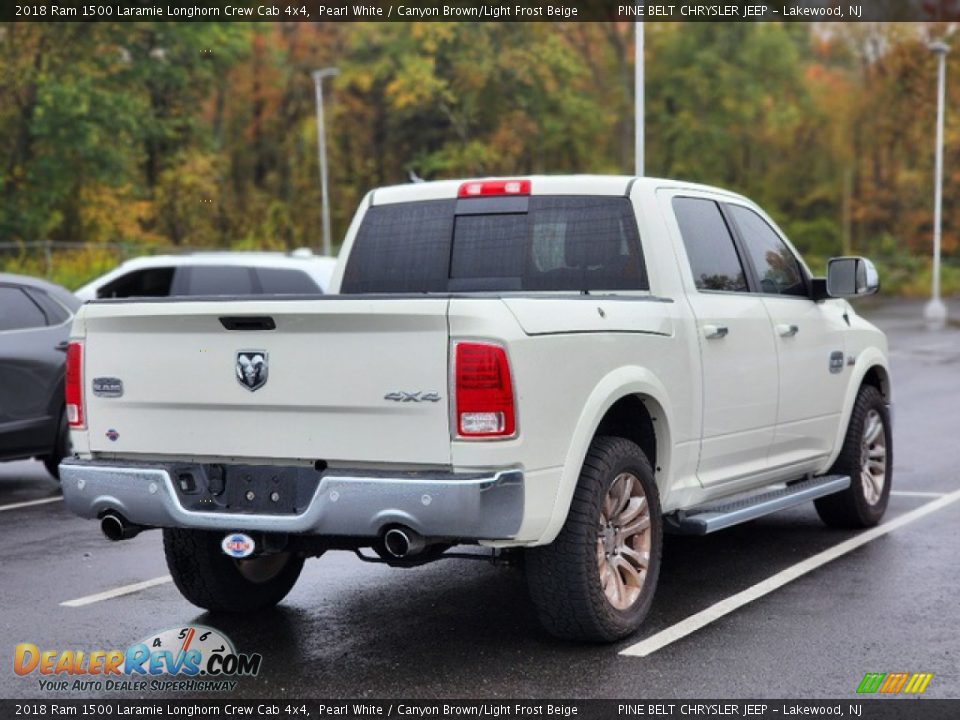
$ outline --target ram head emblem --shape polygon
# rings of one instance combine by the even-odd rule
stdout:
[[[239,383],[248,390],[255,391],[264,386],[268,378],[268,354],[264,351],[238,351],[236,357],[235,372]]]

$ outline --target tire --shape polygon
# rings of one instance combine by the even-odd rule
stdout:
[[[888,409],[879,390],[872,386],[864,385],[859,390],[851,416],[843,446],[839,456],[829,473],[847,475],[851,478],[851,486],[844,491],[815,500],[815,507],[822,521],[830,527],[851,529],[872,527],[879,523],[887,508],[892,484],[893,451],[891,430]]]
[[[60,478],[59,473],[59,464],[63,459],[71,454],[72,450],[72,445],[70,439],[70,434],[65,409],[61,413],[54,447],[51,454],[43,458],[44,465],[51,476],[59,482]]]
[[[638,630],[649,611],[657,584],[662,551],[662,521],[658,494],[650,464],[642,450],[633,442],[620,438],[600,436],[594,439],[587,454],[565,524],[552,544],[526,550],[524,560],[529,593],[542,624],[549,633],[559,638],[595,642],[610,642],[624,637]],[[624,538],[613,521],[626,518],[629,527],[647,527]]]
[[[259,611],[275,606],[289,593],[300,575],[304,562],[303,558],[289,553],[283,553],[235,561],[221,551],[222,533],[184,529],[163,529],[163,539],[167,564],[176,586],[184,597],[193,604],[213,612],[244,613]]]

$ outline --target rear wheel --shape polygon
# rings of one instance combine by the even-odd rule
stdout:
[[[860,390],[856,399],[842,450],[830,473],[848,475],[851,479],[850,487],[845,491],[818,499],[815,503],[818,514],[828,526],[842,528],[864,528],[876,525],[884,515],[889,499],[892,480],[892,438],[888,409],[879,390],[872,386],[865,385]]]
[[[626,636],[638,629],[648,612],[656,589],[662,549],[662,525],[658,495],[651,467],[643,452],[636,444],[622,438],[598,437],[593,442],[584,463],[565,526],[551,545],[528,549],[525,554],[528,588],[542,624],[552,634],[562,638],[609,642]]]
[[[54,447],[51,454],[42,459],[49,474],[59,481],[59,464],[63,459],[71,454],[72,450],[72,444],[70,438],[69,427],[65,410],[60,413],[61,415]]]
[[[221,548],[222,533],[184,529],[163,529],[163,538],[167,564],[176,585],[183,596],[193,604],[210,611],[233,612],[252,612],[268,608],[277,604],[289,593],[299,576],[303,566],[304,559],[291,553],[279,553],[242,559],[234,559],[224,554]]]

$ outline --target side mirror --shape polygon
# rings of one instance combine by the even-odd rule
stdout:
[[[826,289],[828,296],[835,298],[847,298],[871,295],[879,291],[879,278],[876,268],[870,260],[862,257],[840,257],[830,259],[828,263],[826,283]]]

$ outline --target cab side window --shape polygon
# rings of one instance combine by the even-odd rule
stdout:
[[[696,287],[700,290],[738,292],[749,292],[744,270],[730,231],[716,202],[700,198],[674,197],[672,204],[689,260]]]
[[[756,273],[759,284],[759,293],[801,296],[808,296],[804,275],[796,257],[770,225],[758,214],[749,208],[730,204],[727,208],[736,226]]]

